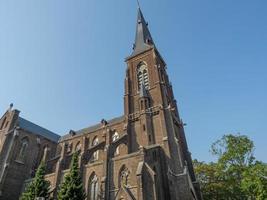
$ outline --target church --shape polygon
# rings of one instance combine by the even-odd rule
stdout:
[[[180,117],[170,81],[166,69],[166,64],[156,46],[140,8],[139,7],[136,25],[136,35],[132,53],[125,59],[126,65],[126,71],[124,83],[124,115],[108,120],[103,119],[99,124],[78,130],[70,130],[68,134],[61,136],[19,116],[20,111],[10,106],[0,119],[0,200],[17,200],[27,184],[33,176],[42,159],[46,164],[46,178],[51,184],[51,197],[55,198],[60,184],[64,179],[64,175],[69,172],[71,159],[74,152],[79,152],[79,165],[84,187],[88,200],[202,200],[200,189],[194,173],[191,155],[188,149],[184,128],[184,124]]]

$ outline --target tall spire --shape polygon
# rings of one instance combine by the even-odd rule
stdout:
[[[155,44],[154,43],[152,37],[148,28],[148,25],[145,20],[141,10],[139,5],[138,8],[138,13],[136,29],[136,34],[135,41],[133,49],[134,51],[132,55],[134,55],[146,50]]]

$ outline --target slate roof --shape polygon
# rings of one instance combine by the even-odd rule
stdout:
[[[134,46],[134,50],[131,56],[137,55],[137,54],[147,50],[151,48],[154,44],[152,37],[148,28],[147,22],[145,21],[144,17],[140,8],[138,8],[138,13],[136,29],[136,34]]]
[[[60,137],[59,135],[48,130],[27,120],[21,117],[19,117],[18,120],[18,126],[23,129],[32,133],[35,134],[42,136],[52,141],[57,142],[58,142]]]
[[[91,126],[86,128],[75,131],[76,135],[74,136],[77,136],[90,133],[95,131],[99,129],[103,126],[101,123],[97,123],[99,124],[93,125]],[[124,114],[123,116],[117,117],[107,121],[107,123],[111,125],[117,123],[121,122],[125,119]],[[72,136],[69,134],[67,134],[63,136],[60,139],[60,141],[66,140],[70,138]]]

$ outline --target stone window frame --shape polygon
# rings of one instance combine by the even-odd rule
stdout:
[[[82,145],[80,141],[78,141],[75,146],[75,152],[80,152],[82,148]]]
[[[115,130],[115,131],[112,135],[112,142],[116,142],[120,137],[119,133]],[[115,150],[114,155],[117,156],[120,154],[119,147],[118,145]]]
[[[138,89],[140,92],[141,84],[144,83],[145,88],[148,89],[150,88],[149,79],[148,66],[146,62],[142,61],[137,65],[137,68],[136,74]]]
[[[20,146],[19,146],[20,148],[15,161],[20,163],[23,164],[25,163],[26,155],[27,157],[27,152],[29,145],[29,138],[27,136],[23,137],[20,141]]]
[[[67,154],[71,154],[72,152],[73,147],[73,143],[72,142],[68,142],[67,145],[66,152]]]
[[[95,150],[92,155],[91,158],[91,162],[94,162],[98,160],[99,158],[99,150]],[[93,147],[99,144],[99,140],[97,136],[96,135],[92,141],[91,146],[92,147]]]
[[[90,176],[88,182],[88,200],[98,200],[99,194],[98,195],[99,185],[99,180],[96,174],[95,173],[94,171]]]
[[[130,171],[126,166],[124,163],[120,168],[118,176],[118,187],[121,188],[122,186],[127,187],[129,184],[129,179]]]

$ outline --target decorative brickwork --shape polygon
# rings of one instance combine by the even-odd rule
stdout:
[[[79,164],[88,200],[191,200],[195,199],[201,200],[199,186],[195,177],[190,153],[188,149],[182,121],[179,115],[171,84],[166,71],[166,65],[155,45],[146,22],[140,9],[138,9],[136,39],[132,55],[126,58],[127,69],[125,78],[124,111],[123,116],[107,121],[103,119],[99,124],[76,131],[71,130],[68,134],[61,137],[19,117],[19,111],[10,109],[4,114],[0,121],[0,200],[16,200],[28,179],[32,177],[36,168],[43,158],[47,164],[47,172],[46,179],[51,182],[51,196],[55,198],[60,184],[69,170],[72,155],[75,151],[79,151]]]

